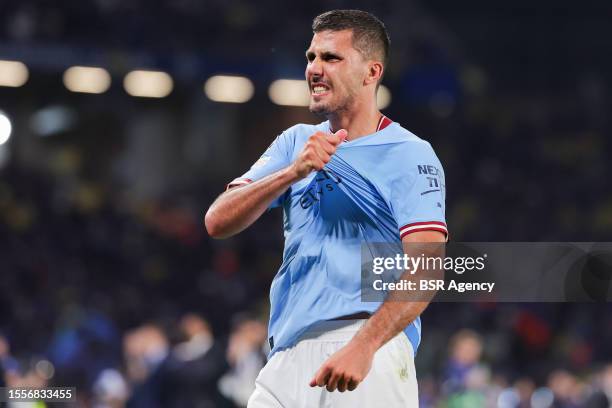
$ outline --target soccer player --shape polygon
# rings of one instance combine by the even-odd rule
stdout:
[[[249,401],[248,408],[273,407],[418,407],[418,394],[414,364],[414,355],[420,341],[420,315],[428,302],[361,302],[361,245],[376,242],[395,242],[406,249],[411,242],[445,242],[447,232],[444,213],[445,186],[442,167],[430,145],[381,113],[377,108],[376,95],[388,58],[389,38],[383,23],[369,13],[356,10],[334,10],[314,18],[312,42],[306,52],[306,77],[310,92],[310,110],[327,118],[318,125],[298,124],[280,134],[256,163],[243,176],[232,181],[207,212],[205,222],[208,231],[214,238],[224,238],[238,233],[252,224],[270,207],[283,206],[285,245],[282,265],[272,283],[270,292],[271,312],[269,325],[270,359],[257,378],[255,390]]]

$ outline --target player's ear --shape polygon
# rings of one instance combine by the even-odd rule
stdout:
[[[378,61],[370,61],[368,65],[368,69],[364,84],[367,85],[371,83],[377,83],[382,76],[384,68],[382,63]]]

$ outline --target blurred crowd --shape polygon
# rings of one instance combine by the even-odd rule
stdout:
[[[253,387],[254,380],[267,355],[266,325],[267,291],[281,253],[280,213],[269,213],[243,237],[228,241],[211,241],[201,229],[202,206],[187,207],[179,201],[130,203],[83,181],[66,193],[52,176],[10,165],[1,170],[0,195],[1,220],[0,225],[2,270],[0,308],[2,315],[0,351],[5,384],[14,386],[75,385],[83,407],[244,407]],[[422,407],[607,407],[610,402],[612,367],[612,304],[457,304],[433,303],[423,315],[423,340],[417,358]],[[262,233],[277,236],[273,243],[255,237]]]
[[[256,3],[240,0],[221,1],[217,0],[206,1],[188,0],[175,1],[167,0],[144,1],[90,0],[77,3],[57,3],[40,0],[25,0],[17,2],[3,2],[0,6],[0,40],[29,44],[66,45],[77,48],[112,49],[128,49],[154,53],[161,52],[168,53],[219,52],[229,56],[232,49],[240,49],[241,56],[254,56],[276,52],[273,48],[279,48],[281,58],[284,53],[281,48],[301,44],[297,55],[303,55],[302,43],[310,36],[310,23],[313,17],[329,8],[355,8],[366,9],[372,6],[364,1],[337,1],[332,4],[320,0],[297,4],[292,8],[278,7],[278,3],[268,0]],[[423,14],[417,2],[411,1],[384,0],[376,6],[379,17],[391,25],[403,23],[398,13],[414,22]],[[432,27],[415,27],[415,31],[425,30],[432,32]],[[250,46],[243,47],[246,40]],[[282,37],[278,35],[280,29],[283,33]]]
[[[51,362],[40,355],[24,360],[13,356],[7,338],[0,336],[0,367],[3,375],[2,386],[13,387],[27,387],[68,386],[77,388],[77,401],[73,406],[103,408],[134,407],[138,408],[173,407],[244,407],[254,387],[255,378],[265,361],[266,327],[260,320],[245,318],[236,321],[228,338],[214,335],[207,321],[198,315],[189,313],[183,316],[171,330],[157,323],[146,323],[130,329],[115,338],[101,338],[100,334],[84,333],[82,327],[72,333],[73,341],[81,344],[75,348],[75,344],[53,344],[48,352]]]
[[[485,339],[473,330],[463,329],[455,333],[449,340],[446,359],[440,371],[438,382],[432,378],[422,379],[420,385],[420,403],[422,407],[473,407],[526,408],[551,407],[561,408],[596,407],[609,407],[612,403],[612,363],[592,368],[578,375],[570,370],[560,367],[550,371],[539,381],[524,372],[518,372],[513,376],[509,376],[507,369],[495,369],[495,363],[482,354],[488,348]]]
[[[160,203],[158,207],[140,206],[130,210],[107,201],[109,197],[95,193],[92,185],[79,185],[74,192],[63,195],[49,177],[9,166],[3,170],[0,185],[2,278],[0,282],[0,311],[6,317],[0,325],[0,353],[6,385],[13,386],[68,385],[77,387],[79,398],[86,406],[105,407],[131,406],[138,407],[224,407],[243,406],[252,390],[255,376],[265,361],[266,349],[265,301],[261,284],[241,266],[237,248],[220,245],[214,249],[204,235],[199,217],[185,209]]]

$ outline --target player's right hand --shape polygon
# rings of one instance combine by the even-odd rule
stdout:
[[[332,155],[336,152],[337,146],[345,140],[348,134],[345,129],[339,129],[335,134],[320,132],[320,131],[310,136],[303,149],[293,164],[295,171],[300,178],[304,178],[313,171],[320,171],[331,159]]]

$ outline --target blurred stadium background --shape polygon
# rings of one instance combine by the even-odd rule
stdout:
[[[563,4],[551,1],[502,3],[479,1],[310,1],[281,5],[273,1],[121,0],[68,1],[21,0],[0,2],[0,357],[4,385],[77,386],[80,407],[243,407],[264,359],[268,286],[280,263],[282,247],[281,213],[273,210],[242,235],[226,241],[212,241],[201,226],[204,212],[229,181],[249,167],[277,134],[296,122],[318,122],[302,105],[302,79],[312,17],[331,8],[360,8],[373,12],[385,22],[392,37],[392,54],[379,101],[388,116],[432,143],[445,167],[448,189],[446,218],[455,241],[609,241],[612,229],[610,88],[612,72],[612,9],[606,1]],[[610,304],[432,304],[423,317],[423,340],[417,360],[422,407],[610,407],[612,403],[612,308]]]

